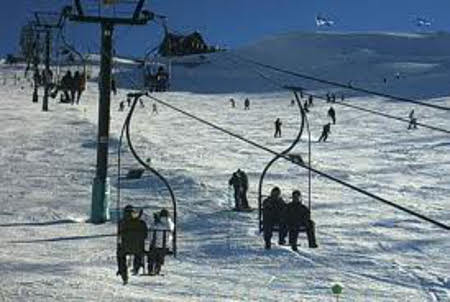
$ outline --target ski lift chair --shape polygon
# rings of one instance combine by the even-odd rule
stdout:
[[[299,108],[299,113],[301,117],[301,122],[297,136],[294,140],[292,144],[278,155],[275,156],[266,166],[261,175],[259,183],[258,192],[258,206],[259,210],[258,217],[258,228],[260,233],[264,232],[263,231],[263,213],[264,209],[262,204],[264,199],[268,197],[268,195],[262,195],[262,191],[264,179],[268,171],[274,162],[284,156],[288,157],[294,162],[301,165],[306,165],[297,154],[289,154],[291,150],[295,147],[300,140],[302,134],[306,124],[309,136],[309,143],[311,142],[309,128],[309,123],[301,102],[296,90],[293,90],[296,102]],[[309,172],[308,183],[308,208],[311,212],[311,177]],[[306,233],[307,229],[306,226],[299,226],[298,230],[300,234],[301,233]],[[275,232],[280,232],[280,225],[274,225],[273,230]],[[310,160],[311,150],[309,147],[308,155],[309,161],[307,165],[310,166]]]

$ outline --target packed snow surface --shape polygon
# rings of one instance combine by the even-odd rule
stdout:
[[[159,105],[157,114],[152,113],[152,101],[144,97],[144,109],[138,105],[132,123],[133,144],[144,159],[151,158],[151,165],[167,178],[174,190],[178,203],[178,258],[167,257],[162,277],[132,276],[126,287],[116,275],[116,224],[112,222],[96,225],[88,223],[91,198],[91,186],[96,164],[97,83],[90,82],[79,106],[50,102],[50,112],[41,112],[41,98],[38,104],[32,103],[30,83],[22,78],[15,85],[14,76],[22,70],[0,65],[0,91],[2,128],[0,132],[1,152],[0,225],[3,234],[0,238],[0,301],[335,301],[330,289],[336,282],[345,287],[339,301],[450,301],[450,241],[448,232],[316,175],[312,176],[312,215],[317,227],[318,249],[308,249],[305,234],[300,234],[298,254],[277,245],[275,234],[271,251],[264,251],[262,239],[257,230],[257,212],[247,213],[232,212],[232,193],[227,183],[231,173],[239,168],[247,170],[250,180],[249,202],[256,208],[257,185],[261,171],[273,156]],[[312,135],[312,167],[445,223],[450,223],[450,136],[426,129],[406,130],[407,124],[360,112],[336,104],[337,120],[327,143],[315,143],[327,118],[328,104],[316,99],[309,116]],[[277,151],[285,149],[295,137],[300,121],[297,108],[288,106],[293,96],[286,92],[203,94],[184,92],[169,92],[155,94],[170,103]],[[129,203],[154,209],[171,208],[168,192],[159,180],[146,172],[140,180],[121,180],[121,207]],[[347,102],[406,118],[413,106],[420,122],[450,129],[448,112],[376,98],[354,97]],[[291,191],[299,188],[307,202],[308,171],[279,160],[268,173],[263,190],[266,195],[274,185],[280,186],[285,200],[289,200]],[[112,207],[116,206],[118,137],[128,109],[123,112],[117,110],[129,90],[121,89],[112,101],[109,170],[112,188]],[[123,144],[122,153],[122,174],[139,166]],[[273,139],[273,123],[278,116],[283,122],[283,137]],[[293,152],[307,157],[307,133]],[[450,97],[423,100],[450,107]],[[251,101],[251,110],[243,111],[243,101],[247,96]],[[237,100],[237,109],[230,108],[229,97]]]

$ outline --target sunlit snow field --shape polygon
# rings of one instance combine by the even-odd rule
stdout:
[[[0,301],[333,301],[330,287],[337,282],[344,286],[341,301],[450,301],[450,242],[448,232],[316,175],[312,179],[312,216],[316,223],[319,249],[308,249],[305,235],[300,235],[299,254],[274,244],[272,251],[263,250],[263,241],[257,230],[257,211],[244,214],[228,211],[233,206],[227,180],[238,167],[248,172],[250,179],[249,201],[254,208],[257,204],[257,187],[260,173],[273,156],[159,105],[159,114],[151,114],[151,100],[144,98],[145,109],[137,106],[132,125],[133,143],[143,158],[150,158],[152,166],[165,176],[173,187],[178,201],[178,258],[168,257],[161,277],[133,276],[126,288],[116,275],[115,248],[116,223],[110,222],[97,226],[84,222],[89,218],[91,182],[95,173],[96,154],[97,86],[91,81],[79,107],[50,101],[48,114],[41,111],[41,102],[32,104],[30,84],[22,80],[15,86],[11,76],[17,71],[0,66],[1,77],[11,78],[0,89],[2,127],[0,132],[1,156],[0,226],[3,234],[0,239]],[[328,103],[317,99],[308,116],[312,134],[312,167],[448,224],[450,220],[450,136],[425,129],[407,130],[407,124],[363,113],[334,104],[338,118],[327,143],[315,143],[327,118]],[[157,94],[161,99],[277,151],[285,149],[295,137],[300,121],[297,107],[288,106],[293,96],[286,92],[257,94],[200,94],[170,92]],[[168,192],[156,178],[146,173],[141,180],[122,180],[122,204],[171,207]],[[414,108],[420,122],[450,129],[448,112],[375,98],[349,98],[350,103],[404,117]],[[269,171],[264,187],[264,195],[275,185],[280,186],[286,201],[293,189],[300,189],[307,197],[308,171],[280,160]],[[116,204],[117,168],[117,142],[127,111],[119,112],[118,107],[128,91],[121,90],[112,100],[109,170],[112,187],[112,208]],[[123,173],[140,165],[131,157],[124,143],[122,157]],[[283,138],[273,139],[273,123],[278,116],[283,121]],[[307,157],[307,132],[293,152]],[[424,101],[450,107],[450,98],[441,98]],[[243,111],[243,101],[247,96],[252,101],[251,110]],[[229,97],[237,100],[237,109],[230,108]]]

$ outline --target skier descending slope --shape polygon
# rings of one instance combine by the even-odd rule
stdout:
[[[336,113],[333,107],[331,106],[328,111],[328,115],[332,120],[333,124],[336,124]]]
[[[408,130],[411,129],[417,129],[417,119],[414,115],[414,109],[412,109],[409,115],[409,117],[410,121],[408,126]]]
[[[323,130],[321,135],[319,139],[318,138],[318,142],[322,142],[320,141],[326,142],[326,141],[328,137],[329,133],[331,133],[331,123],[327,123],[327,124],[323,126]]]
[[[275,131],[274,138],[281,137],[281,129],[282,123],[280,119],[281,118],[277,118],[275,122],[274,123],[275,127]]]

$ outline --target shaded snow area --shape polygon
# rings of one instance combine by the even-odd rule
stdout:
[[[88,223],[91,199],[91,183],[94,176],[96,159],[97,85],[91,81],[79,107],[50,101],[48,113],[41,112],[41,102],[32,104],[30,84],[22,79],[16,86],[12,80],[15,70],[0,66],[0,78],[9,77],[5,86],[0,80],[1,148],[0,239],[0,301],[335,301],[330,289],[336,282],[345,287],[339,301],[450,301],[450,240],[447,232],[316,175],[312,179],[312,214],[317,226],[318,249],[308,249],[305,234],[300,234],[298,254],[277,245],[274,235],[272,251],[263,250],[263,241],[257,230],[257,212],[247,213],[232,212],[232,193],[228,186],[229,175],[239,167],[248,172],[250,182],[249,199],[251,206],[256,207],[257,184],[261,171],[272,156],[159,105],[159,114],[152,114],[152,102],[144,97],[144,109],[138,105],[131,125],[134,145],[143,158],[168,179],[178,200],[179,229],[178,258],[167,257],[162,277],[132,276],[126,287],[116,275],[116,225],[113,221],[98,226]],[[359,112],[336,104],[337,119],[328,142],[312,144],[312,164],[315,168],[445,223],[450,223],[450,136],[425,129],[406,130],[407,124]],[[156,95],[177,106],[277,151],[285,149],[293,140],[300,122],[297,109],[289,106],[292,96],[286,93],[269,93],[197,94],[185,92],[167,92]],[[140,180],[122,180],[122,206],[128,203],[158,209],[162,206],[171,207],[168,192],[155,176],[145,173]],[[263,190],[267,195],[273,185],[280,185],[285,200],[289,200],[291,190],[301,189],[307,197],[307,171],[279,160],[269,172]],[[109,174],[111,178],[113,208],[117,200],[117,144],[121,127],[127,113],[116,110],[128,91],[121,89],[112,99]],[[409,104],[387,101],[379,98],[355,97],[348,101],[360,106],[405,117],[413,107]],[[450,130],[448,112],[413,106],[419,121]],[[327,118],[329,104],[316,100],[309,115],[312,137],[316,141]],[[139,166],[124,145],[122,155],[123,173]],[[283,121],[283,137],[273,139],[273,123],[278,116]],[[305,136],[293,152],[307,156],[307,141]],[[423,101],[450,107],[450,98]],[[243,111],[243,101],[247,96],[252,101],[251,110]],[[237,99],[237,109],[230,108],[229,97]]]

